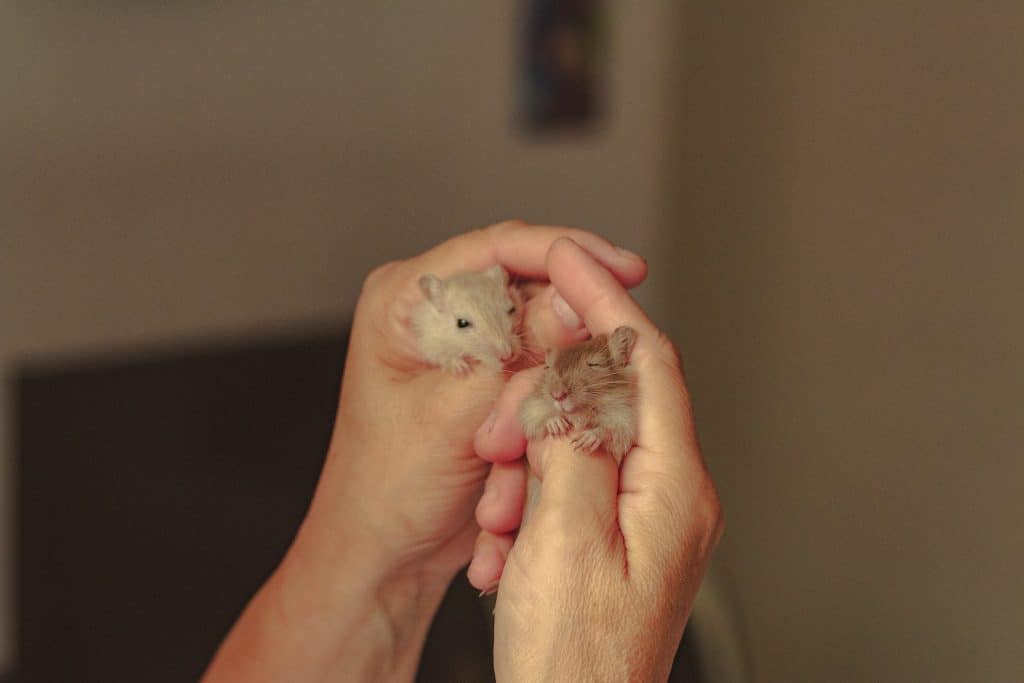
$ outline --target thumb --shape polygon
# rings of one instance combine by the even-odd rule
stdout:
[[[457,376],[435,369],[423,372],[407,382],[407,386],[419,397],[414,402],[413,414],[407,418],[420,426],[433,425],[439,427],[445,441],[450,443],[461,454],[472,454],[472,444],[475,433],[488,414],[505,385],[504,373],[484,367],[477,367],[469,375]]]
[[[527,454],[532,471],[541,484],[536,506],[532,512],[530,525],[545,526],[553,524],[565,530],[574,530],[584,535],[604,534],[617,529],[618,468],[614,459],[602,450],[591,453],[582,453],[575,450],[567,438],[546,439],[528,444]]]

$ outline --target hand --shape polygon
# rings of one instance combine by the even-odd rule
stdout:
[[[407,320],[423,297],[416,280],[425,272],[445,277],[459,270],[479,271],[498,263],[520,277],[545,280],[547,248],[559,237],[572,235],[628,287],[640,283],[647,273],[643,259],[621,251],[599,237],[583,231],[508,223],[458,237],[416,258],[383,266],[368,277],[356,310],[342,391],[328,459],[307,522],[326,526],[325,546],[343,531],[363,548],[375,552],[389,569],[414,566],[417,573],[437,574],[447,580],[469,560],[478,529],[472,517],[488,467],[473,452],[473,439],[509,376],[477,365],[467,377],[453,376],[422,364]],[[548,287],[526,301],[527,347],[544,346],[580,337],[582,322],[567,326],[552,308],[552,289]]]
[[[564,438],[531,442],[526,449],[530,468],[542,482],[537,506],[514,541],[512,532],[520,523],[526,475],[518,460],[526,445],[516,416],[517,406],[539,376],[539,369],[519,373],[510,381],[498,404],[494,425],[477,433],[477,453],[495,464],[476,514],[482,530],[468,575],[473,584],[483,589],[500,579],[495,618],[495,667],[498,681],[568,680],[613,681],[666,679],[701,579],[724,526],[717,495],[701,457],[679,358],[670,342],[652,324],[613,276],[574,242],[559,239],[548,253],[548,268],[553,285],[596,335],[627,324],[640,333],[631,361],[638,374],[638,442],[618,467],[606,453],[581,454]]]
[[[335,427],[325,465],[307,517],[285,560],[240,621],[214,663],[239,661],[259,648],[259,657],[249,669],[220,667],[249,681],[256,678],[304,680],[344,671],[346,679],[410,678],[435,609],[455,572],[469,560],[478,530],[473,514],[488,468],[473,452],[473,437],[505,385],[508,374],[478,366],[461,378],[422,364],[408,321],[411,311],[423,297],[416,280],[428,272],[443,278],[462,270],[481,271],[498,263],[519,277],[546,281],[546,251],[557,238],[571,235],[626,286],[638,285],[647,273],[643,260],[586,231],[527,225],[513,221],[462,235],[412,259],[379,267],[367,278],[356,309]],[[533,334],[526,346],[543,346],[567,342],[587,334],[582,323],[555,295],[551,286],[536,285],[526,305],[525,319]],[[266,612],[283,625],[266,634]]]

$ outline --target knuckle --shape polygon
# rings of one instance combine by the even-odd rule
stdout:
[[[579,554],[579,536],[571,533],[570,528],[565,524],[565,520],[548,513],[543,516],[539,515],[530,521],[536,525],[537,537],[543,538],[543,553],[546,560],[554,565],[559,567],[570,566],[575,562]]]
[[[512,219],[507,219],[490,226],[493,229],[497,231],[505,231],[525,227],[529,224],[525,220],[514,218]]]
[[[709,476],[705,475],[696,482],[680,481],[667,476],[662,486],[655,487],[650,517],[663,519],[668,528],[679,530],[682,543],[678,550],[688,555],[693,552],[697,558],[705,558],[709,556],[723,534],[725,526],[723,510],[717,491]]]
[[[681,356],[676,346],[669,336],[664,331],[659,329],[655,337],[654,346],[660,358],[672,369],[679,372],[682,372],[683,365]]]
[[[694,505],[694,519],[695,529],[702,554],[709,554],[717,544],[724,532],[725,522],[723,509],[717,491],[709,477],[706,477]]]
[[[599,311],[604,310],[616,310],[615,304],[616,302],[611,292],[603,288],[592,293],[590,298],[585,305],[590,309]]]
[[[357,303],[357,309],[374,311],[385,309],[393,298],[388,292],[393,290],[396,277],[404,262],[400,261],[390,261],[376,267],[369,272],[364,278]]]
[[[379,289],[389,276],[399,265],[400,261],[389,261],[374,268],[367,274],[362,283],[362,289],[363,293],[372,293]]]
[[[491,240],[497,241],[510,231],[525,228],[528,224],[520,219],[511,219],[499,222],[480,229],[480,232],[487,236]]]

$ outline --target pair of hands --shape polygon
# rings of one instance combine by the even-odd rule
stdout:
[[[481,589],[502,578],[495,615],[495,667],[498,680],[664,680],[712,550],[722,531],[721,513],[714,489],[701,458],[678,355],[625,291],[647,276],[643,260],[586,231],[505,223],[454,238],[415,258],[382,266],[368,276],[357,307],[334,433],[321,479],[305,522],[285,560],[245,611],[206,674],[208,681],[224,678],[314,680],[344,673],[347,679],[412,680],[428,625],[451,578],[472,557],[468,579]],[[525,303],[529,347],[564,346],[624,324],[640,333],[632,359],[638,375],[638,443],[618,469],[610,456],[575,454],[566,439],[526,444],[516,416],[519,403],[538,378],[539,367],[508,375],[478,367],[469,377],[455,377],[422,365],[408,325],[409,314],[422,296],[415,282],[425,272],[445,277],[460,270],[480,271],[497,263],[524,278],[550,282]],[[525,449],[529,466],[543,483],[536,510],[519,534],[526,482]]]

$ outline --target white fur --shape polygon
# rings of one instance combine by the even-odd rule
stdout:
[[[455,374],[464,374],[470,371],[473,361],[498,371],[503,367],[502,356],[515,356],[520,350],[518,327],[522,319],[522,305],[516,291],[508,285],[507,274],[499,265],[481,273],[459,273],[445,280],[427,274],[420,279],[420,286],[425,298],[412,312],[411,325],[424,361]],[[471,322],[469,327],[459,328],[457,322],[460,318]]]

